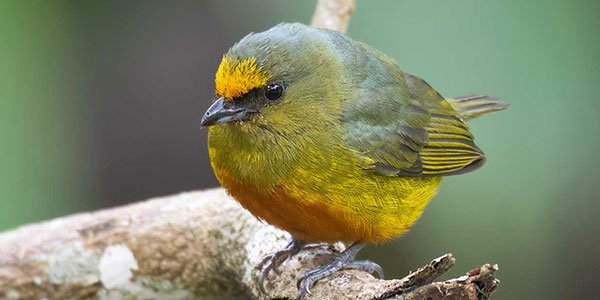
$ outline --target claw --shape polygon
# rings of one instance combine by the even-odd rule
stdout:
[[[296,300],[300,300],[306,296],[307,295],[312,295],[310,291],[310,287],[315,284],[313,283],[306,284],[307,281],[299,281],[298,284],[298,294],[296,298]]]
[[[365,244],[355,243],[337,255],[332,262],[322,267],[308,272],[298,280],[297,285],[299,291],[296,300],[299,300],[306,296],[311,294],[310,290],[316,282],[331,275],[336,272],[343,269],[355,269],[367,271],[372,274],[377,273],[380,279],[384,277],[383,269],[376,263],[366,260],[362,260],[354,261],[352,260],[355,255]]]
[[[358,260],[356,261],[351,261],[344,265],[343,269],[353,269],[366,271],[370,273],[370,274],[374,274],[377,273],[379,279],[384,279],[384,272],[382,267],[375,263],[371,261],[367,260]]]
[[[281,273],[278,268],[284,262],[292,256],[298,253],[303,247],[306,243],[305,242],[293,239],[283,250],[275,252],[275,253],[265,256],[261,262],[257,266],[261,271],[259,277],[259,288],[263,294],[267,295],[266,289],[264,283],[266,279],[271,271],[275,271],[278,275]]]
[[[377,264],[367,260],[362,260],[354,261],[352,260],[358,251],[365,245],[361,243],[354,243],[344,251],[335,253],[335,257],[332,262],[320,268],[309,271],[302,276],[297,282],[298,290],[298,294],[296,300],[300,300],[307,295],[312,295],[310,289],[314,286],[316,282],[331,275],[336,272],[343,269],[355,269],[367,271],[372,274],[377,272],[379,279],[384,277],[383,269]],[[259,288],[263,294],[267,294],[264,283],[270,272],[273,271],[280,273],[278,267],[282,265],[285,261],[306,247],[322,246],[321,244],[311,245],[305,242],[294,239],[282,250],[266,256],[257,267],[261,269],[259,276]]]

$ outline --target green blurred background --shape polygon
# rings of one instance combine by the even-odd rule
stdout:
[[[443,253],[453,252],[459,261],[451,276],[488,262],[499,263],[502,284],[494,299],[600,299],[596,286],[600,281],[595,262],[600,244],[596,181],[600,178],[600,163],[595,158],[600,140],[600,102],[597,98],[600,75],[599,1],[491,1],[469,0],[439,1],[408,0],[368,1],[358,1],[348,34],[375,47],[395,58],[404,70],[422,77],[445,96],[482,93],[501,97],[511,104],[510,110],[488,116],[470,123],[478,142],[488,155],[487,165],[476,173],[448,178],[418,224],[403,238],[385,245],[370,247],[361,254],[383,264],[389,277],[397,277]],[[262,31],[281,21],[309,22],[315,1],[0,1],[0,226],[0,230],[67,214],[133,202],[150,197],[217,186],[206,157],[206,131],[199,128],[200,117],[213,98],[213,75],[224,51],[249,31]]]

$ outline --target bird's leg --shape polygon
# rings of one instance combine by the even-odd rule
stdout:
[[[290,242],[284,249],[271,254],[266,256],[261,262],[258,266],[261,270],[259,277],[259,286],[261,291],[265,294],[267,294],[264,285],[265,280],[268,276],[271,270],[279,273],[278,267],[285,261],[291,257],[299,252],[302,248],[308,244],[306,242],[292,238]]]
[[[341,253],[337,254],[332,262],[320,268],[307,272],[298,282],[298,287],[299,291],[297,299],[303,298],[306,294],[310,294],[310,288],[319,280],[325,278],[338,271],[344,269],[354,269],[363,270],[372,273],[377,273],[380,279],[384,277],[383,269],[376,263],[366,260],[352,260],[355,256],[366,244],[355,242]]]

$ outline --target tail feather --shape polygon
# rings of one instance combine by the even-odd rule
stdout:
[[[491,112],[503,110],[508,108],[508,104],[503,103],[497,98],[481,95],[471,95],[467,96],[463,96],[447,99],[447,100],[458,113],[459,111],[459,116],[465,121],[467,121]]]

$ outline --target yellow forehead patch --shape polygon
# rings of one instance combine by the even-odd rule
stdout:
[[[236,60],[232,60],[224,56],[218,69],[215,78],[216,94],[220,96],[224,96],[227,101],[243,95],[252,89],[264,86],[267,82],[268,76],[256,63],[256,59],[253,57],[245,59],[240,61]]]

